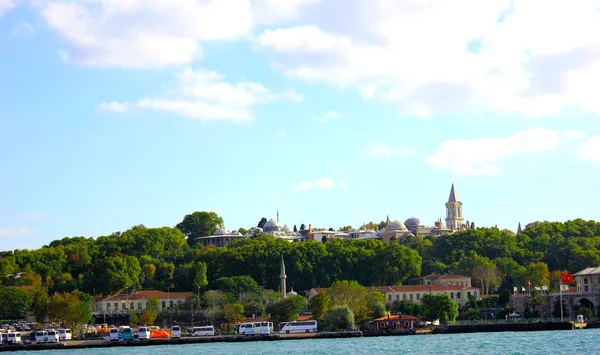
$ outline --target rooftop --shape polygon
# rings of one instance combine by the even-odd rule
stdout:
[[[122,294],[110,295],[103,301],[116,301],[127,300],[131,301],[138,300],[146,300],[151,298],[166,299],[186,299],[192,296],[194,294],[191,292],[167,292],[156,290],[140,290],[142,291],[137,291],[127,294]]]

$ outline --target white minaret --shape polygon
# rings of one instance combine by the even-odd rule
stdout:
[[[280,285],[283,299],[284,298],[286,298],[286,279],[287,277],[285,271],[285,266],[283,256],[282,254],[281,260],[280,279],[281,284]]]
[[[454,184],[452,184],[449,198],[447,203],[445,204],[447,213],[445,221],[446,221],[446,227],[453,231],[458,231],[463,224],[464,219],[462,213],[462,202],[460,202],[455,191]]]

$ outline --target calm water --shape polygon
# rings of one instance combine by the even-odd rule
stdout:
[[[66,354],[70,355],[81,354],[90,355],[117,354],[121,355],[136,354],[176,355],[203,354],[393,354],[405,352],[417,354],[559,354],[600,354],[600,329],[584,330],[536,332],[510,332],[440,335],[374,337],[343,339],[316,339],[230,343],[221,343],[136,347],[122,347],[116,348],[35,352],[35,354],[47,353],[53,355]]]

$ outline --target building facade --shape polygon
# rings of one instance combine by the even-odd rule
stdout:
[[[94,312],[101,314],[103,313],[109,315],[126,314],[132,311],[143,312],[147,307],[148,300],[156,297],[159,301],[159,311],[171,310],[175,305],[180,304],[193,295],[193,292],[166,292],[154,290],[143,290],[130,293],[111,295],[105,298],[96,301],[94,307]]]

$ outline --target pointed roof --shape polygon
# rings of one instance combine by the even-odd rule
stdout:
[[[281,274],[284,275],[285,273],[285,266],[284,262],[283,255],[281,255]]]
[[[452,183],[451,189],[449,197],[448,202],[459,202],[457,195],[455,191],[454,184]]]
[[[522,231],[521,224],[520,222],[518,224],[517,233],[516,233],[517,235],[521,233]]]

